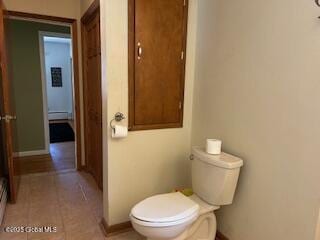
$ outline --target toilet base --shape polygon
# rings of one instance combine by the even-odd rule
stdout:
[[[213,212],[209,212],[198,217],[199,218],[182,233],[178,236],[174,238],[168,239],[165,238],[161,239],[154,239],[148,238],[148,240],[201,240],[214,240],[215,238],[217,228],[217,224],[215,215]]]

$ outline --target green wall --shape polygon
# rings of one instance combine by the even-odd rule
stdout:
[[[9,57],[9,69],[13,82],[13,87],[16,111],[17,119],[16,125],[18,142],[16,152],[32,151],[45,149],[45,140],[43,112],[42,90],[41,71],[39,45],[39,31],[66,33],[70,33],[70,28],[62,26],[26,21],[11,19],[7,21],[8,32],[7,41],[8,39]]]

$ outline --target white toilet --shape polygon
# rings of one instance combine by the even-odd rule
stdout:
[[[197,147],[193,147],[191,156],[192,164],[192,185],[194,193],[191,197],[187,197],[179,192],[158,195],[145,199],[132,208],[130,216],[131,221],[134,228],[137,232],[151,240],[156,239],[170,239],[178,240],[186,239],[194,240],[198,239],[205,240],[214,240],[216,233],[216,219],[214,211],[218,209],[223,205],[228,205],[232,203],[239,175],[240,169],[244,162],[239,158],[225,153],[218,155],[211,155],[206,153],[204,149]]]

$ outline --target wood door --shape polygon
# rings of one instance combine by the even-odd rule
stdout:
[[[16,143],[15,134],[15,124],[14,117],[15,113],[14,109],[13,98],[11,83],[9,79],[7,52],[5,36],[4,11],[2,0],[0,0],[0,65],[1,69],[0,86],[1,97],[0,98],[0,115],[2,120],[0,120],[1,135],[2,141],[0,141],[2,145],[0,148],[2,150],[0,159],[4,160],[4,175],[7,176],[9,181],[10,199],[13,204],[16,200],[19,178],[16,174],[18,169],[15,169],[13,152],[14,150],[14,143]]]
[[[177,127],[182,127],[183,117],[183,109],[184,87],[186,35],[188,2],[185,0],[129,0],[129,39],[130,43],[129,48],[129,64],[135,67],[129,66],[129,74],[132,76],[129,78],[130,94],[130,124],[131,130],[136,130]]]
[[[102,143],[102,105],[101,82],[101,52],[100,48],[101,44],[100,41],[100,15],[99,6],[92,12],[90,12],[82,18],[83,49],[84,73],[84,101],[85,109],[84,113],[85,119],[85,143],[86,169],[92,174],[101,190],[102,188]]]

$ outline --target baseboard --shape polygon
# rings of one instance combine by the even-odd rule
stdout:
[[[56,120],[67,119],[71,119],[72,117],[72,113],[66,112],[49,112],[48,115],[48,119],[49,121]]]
[[[32,156],[45,155],[50,154],[48,150],[45,149],[43,150],[28,151],[22,152],[17,152],[13,153],[13,156],[16,157],[23,157]]]
[[[77,171],[79,171],[88,172],[87,168],[85,165],[81,165],[79,167],[77,164]]]
[[[104,218],[103,218],[100,225],[103,230],[104,233],[107,237],[115,235],[132,230],[132,225],[130,221],[113,225],[109,226],[105,220]]]
[[[105,220],[106,219],[102,218],[100,225],[106,237],[112,236],[115,235],[132,230],[132,225],[130,221],[114,225],[109,226]],[[217,231],[216,238],[215,240],[229,240],[229,238],[228,238],[221,233],[222,232]]]
[[[108,226],[107,223],[104,218],[102,218],[100,223],[100,227],[103,232],[106,237],[107,235],[107,230]]]
[[[217,231],[216,238],[215,240],[229,240],[229,238],[228,238],[221,233],[222,232]]]

